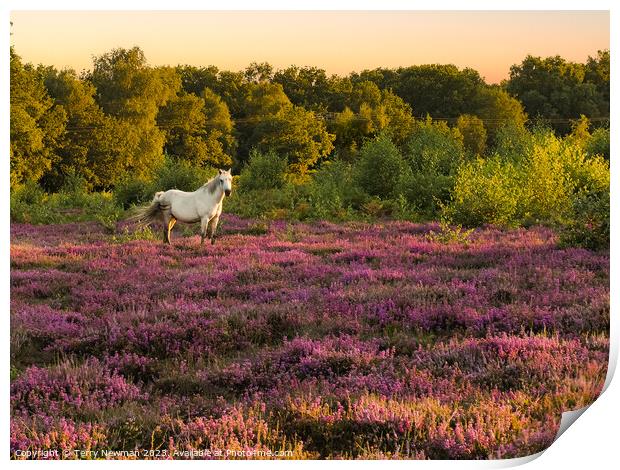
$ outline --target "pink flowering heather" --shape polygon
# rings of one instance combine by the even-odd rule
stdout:
[[[39,226],[13,223],[11,253],[11,451],[14,458],[24,458],[24,451],[65,451],[63,458],[86,458],[74,450],[106,451],[95,458],[115,458],[107,451],[124,452],[123,458],[273,458],[269,451],[286,451],[287,458],[488,459],[524,456],[542,450],[553,441],[563,411],[588,405],[599,395],[607,370],[609,315],[609,253],[559,247],[553,230],[539,227],[514,230],[478,229],[467,244],[439,242],[426,235],[438,225],[401,222],[332,224],[272,222],[266,230],[255,230],[255,221],[225,215],[218,243],[200,247],[198,238],[177,235],[172,246],[149,240],[120,240],[94,223]],[[39,458],[56,458],[49,452]]]

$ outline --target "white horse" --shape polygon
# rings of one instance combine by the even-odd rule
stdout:
[[[215,242],[215,233],[222,210],[222,203],[225,196],[229,196],[232,190],[232,177],[231,170],[220,170],[219,174],[194,192],[186,192],[174,189],[157,192],[149,206],[138,209],[130,219],[136,223],[145,225],[157,219],[163,220],[164,226],[164,243],[170,244],[170,232],[177,221],[185,223],[194,223],[201,221],[201,245],[208,234],[212,244]]]

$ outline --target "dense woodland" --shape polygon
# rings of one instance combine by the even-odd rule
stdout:
[[[278,71],[266,63],[254,63],[238,72],[186,65],[174,67],[151,67],[140,48],[114,50],[94,58],[92,70],[80,72],[24,63],[11,48],[11,178],[13,219],[37,221],[39,217],[25,213],[25,206],[78,186],[85,193],[113,194],[114,203],[125,208],[150,199],[153,190],[170,185],[187,190],[209,176],[212,168],[233,166],[242,193],[259,192],[249,197],[235,196],[228,207],[242,215],[302,218],[347,218],[353,214],[418,219],[442,217],[465,225],[550,222],[569,223],[580,204],[598,203],[609,187],[609,51],[600,51],[584,63],[574,63],[559,57],[529,57],[511,67],[510,78],[499,85],[489,85],[474,69],[438,64],[368,70],[344,76],[329,75],[320,68],[292,66]]]

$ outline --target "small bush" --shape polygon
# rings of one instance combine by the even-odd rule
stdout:
[[[592,191],[581,194],[576,197],[573,207],[574,212],[573,217],[561,234],[561,242],[566,245],[579,246],[590,249],[609,249],[610,237],[610,194],[608,190],[606,191]]]
[[[279,189],[260,189],[240,191],[233,191],[232,195],[224,201],[224,211],[243,217],[264,217],[270,214],[282,213],[282,210],[292,211],[301,197],[299,193],[300,189],[299,187],[290,183],[287,183]]]
[[[176,189],[184,191],[194,191],[211,179],[216,174],[216,169],[197,167],[185,161],[166,157],[163,164],[157,170],[149,192],[150,198],[157,191]]]
[[[507,159],[518,160],[529,152],[533,143],[531,134],[525,129],[519,126],[509,124],[499,127],[496,133],[494,151],[498,155],[500,155]]]
[[[32,183],[13,189],[11,194],[10,209],[10,221],[35,224],[47,224],[77,222],[95,220],[110,228],[121,216],[122,210],[116,204],[111,194],[107,192],[98,192],[88,193],[83,187],[77,186],[64,187],[59,193],[47,194],[37,185]]]
[[[463,144],[465,149],[470,153],[474,155],[483,155],[485,151],[487,138],[487,133],[482,120],[476,116],[467,114],[459,116],[456,127],[463,137]]]
[[[351,164],[335,158],[335,160],[324,163],[314,175],[311,182],[308,186],[308,199],[313,217],[320,219],[342,220],[348,216],[354,207],[359,208],[368,197],[354,184]]]
[[[601,156],[609,162],[610,156],[610,132],[609,128],[597,128],[591,135],[590,139],[586,143],[585,147],[588,154],[592,156],[597,155]]]
[[[574,145],[566,146],[554,135],[550,134],[545,136],[538,136],[539,140],[526,155],[519,164],[520,170],[520,198],[517,209],[516,220],[528,223],[560,223],[565,221],[571,209],[574,181],[569,170],[574,157],[573,153],[581,150]]]
[[[130,241],[139,240],[146,240],[153,241],[158,240],[161,238],[154,233],[153,229],[149,226],[141,226],[137,228],[132,230],[128,229],[130,228],[125,227],[121,233],[116,234],[112,236],[112,241],[115,243],[125,243]]]
[[[434,122],[429,118],[425,121],[416,122],[413,132],[405,147],[405,157],[414,173],[450,175],[454,173],[463,160],[464,152],[463,137],[457,129],[450,129],[445,122]]]
[[[451,202],[445,209],[445,217],[453,223],[468,226],[479,226],[487,223],[502,225],[514,225],[519,202],[522,192],[520,181],[519,169],[513,163],[502,161],[498,156],[487,159],[478,159],[461,167],[456,177],[454,191]]]
[[[540,223],[558,225],[568,224],[579,203],[575,202],[590,193],[599,194],[609,191],[609,166],[602,157],[589,158],[583,149],[569,139],[563,140],[544,130],[535,130],[532,134],[531,147],[518,159],[495,157],[485,161],[481,160],[463,166],[457,175],[452,200],[446,209],[445,215],[453,222],[474,226],[489,223],[509,225]]]
[[[150,183],[140,178],[124,177],[116,185],[114,189],[114,197],[117,203],[126,210],[133,205],[141,205],[151,200],[153,196]]]
[[[455,177],[438,174],[431,174],[418,173],[405,176],[401,183],[401,192],[416,211],[423,215],[424,218],[429,219],[435,218],[438,214],[441,208],[449,202],[454,186]]]
[[[374,140],[367,142],[360,150],[358,159],[354,168],[354,182],[369,195],[387,199],[398,195],[402,178],[410,171],[398,149],[387,136],[381,135]]]
[[[242,191],[247,191],[267,189],[278,189],[283,187],[286,180],[285,176],[288,168],[287,159],[280,156],[274,152],[262,153],[253,149],[250,153],[249,161],[241,172],[239,179],[239,189]]]
[[[471,234],[473,233],[474,229],[463,230],[461,225],[452,226],[445,220],[440,221],[440,227],[439,231],[430,231],[426,237],[429,241],[441,243],[450,243],[469,244]]]

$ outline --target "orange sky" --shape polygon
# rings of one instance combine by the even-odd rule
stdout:
[[[609,13],[574,11],[485,12],[429,11],[209,11],[138,11],[107,11],[53,12],[15,11],[10,14],[13,22],[11,42],[24,61],[80,70],[91,68],[93,55],[98,55],[117,47],[141,46],[151,65],[215,65],[221,69],[240,70],[253,61],[267,61],[277,69],[293,64],[318,66],[330,73],[344,74],[374,67],[394,67],[428,63],[448,63],[475,68],[490,84],[507,78],[510,66],[521,61],[528,54],[544,56],[559,54],[570,60],[582,62],[599,49],[609,48]]]

